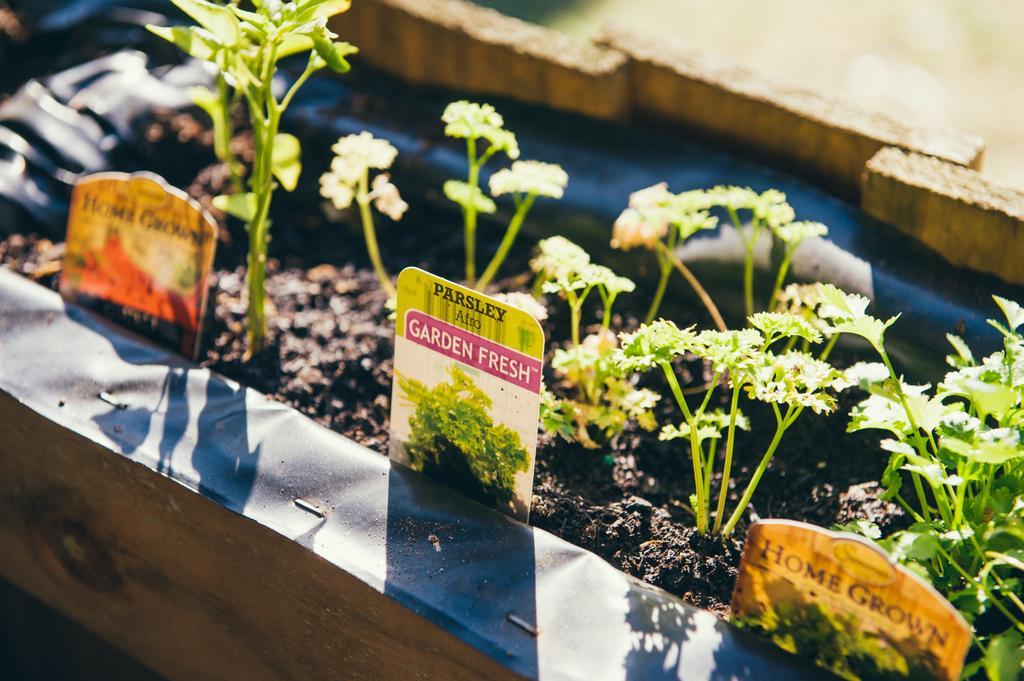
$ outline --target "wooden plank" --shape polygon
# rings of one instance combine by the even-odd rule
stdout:
[[[978,169],[982,161],[984,146],[982,138],[956,131],[927,129],[905,123],[884,114],[862,110],[854,106],[804,89],[787,86],[717,55],[687,49],[677,41],[610,25],[595,38],[598,43],[620,51],[629,57],[634,116],[715,139],[748,154],[767,159],[847,195],[856,196],[865,163],[883,146],[895,146],[939,157],[956,164]]]
[[[936,251],[952,264],[993,274],[1011,283],[1024,284],[1024,193],[992,182],[977,172],[937,159],[892,148],[886,148],[877,153],[867,164],[863,180],[861,207],[868,214],[910,235]]]
[[[561,33],[503,15],[463,0],[361,0],[332,24],[334,30],[361,49],[356,59],[413,83],[445,86],[460,91],[514,98],[603,119],[624,119],[629,111],[626,59],[618,52],[568,38]]]
[[[49,421],[4,393],[0,392],[0,481],[0,575],[73,619],[168,679],[211,680],[418,678],[457,679],[512,679],[521,677],[290,539],[220,506],[192,490]]]

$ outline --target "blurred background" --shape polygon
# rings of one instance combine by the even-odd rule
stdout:
[[[890,113],[914,123],[940,127],[953,127],[983,136],[987,144],[984,173],[992,179],[1024,190],[1024,39],[1024,3],[1020,0],[729,0],[476,0],[479,4],[580,37],[590,36],[608,21],[674,38],[691,48],[727,54],[739,63],[768,73],[778,79]]]

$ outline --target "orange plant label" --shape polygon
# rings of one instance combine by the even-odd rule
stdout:
[[[789,652],[812,657],[819,664],[848,679],[900,678],[958,680],[971,638],[971,628],[953,606],[920,577],[892,561],[877,545],[856,534],[830,531],[808,524],[781,519],[756,522],[749,530],[732,602],[733,620],[738,626],[758,631]]]
[[[148,173],[130,174],[107,172],[88,176],[77,183],[72,194],[60,288],[63,298],[108,311],[134,328],[176,344],[186,356],[196,358],[210,275],[217,239],[216,222],[183,192],[166,184],[161,177]]]

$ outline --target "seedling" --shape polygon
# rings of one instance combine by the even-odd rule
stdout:
[[[719,330],[725,330],[726,326],[714,302],[698,280],[676,254],[676,248],[699,231],[716,228],[718,220],[707,212],[711,205],[711,198],[706,192],[697,190],[674,194],[669,191],[665,182],[631,193],[628,208],[619,216],[614,225],[611,246],[626,251],[638,247],[654,251],[660,270],[658,285],[645,318],[646,323],[653,321],[659,310],[673,267],[685,278],[711,316]]]
[[[1013,301],[994,297],[1006,321],[989,320],[1003,337],[1003,349],[977,361],[961,337],[947,336],[955,351],[946,359],[952,368],[932,395],[928,385],[907,385],[896,372],[885,348],[885,332],[896,318],[883,321],[866,314],[867,300],[825,285],[820,316],[831,320],[836,330],[865,338],[878,353],[882,364],[864,364],[851,369],[870,395],[852,411],[849,430],[878,429],[890,434],[880,444],[890,457],[881,478],[883,498],[897,501],[915,522],[911,527],[879,541],[896,558],[926,575],[971,622],[985,617],[987,633],[975,633],[982,656],[965,670],[965,677],[984,669],[992,679],[1015,678],[1024,659],[1024,604],[1020,596],[1024,565],[1024,340],[1018,328],[1024,323],[1024,309]],[[909,495],[902,490],[905,477],[913,483]]]
[[[332,202],[334,207],[339,210],[347,209],[355,201],[359,209],[367,251],[379,281],[390,297],[396,296],[396,289],[382,262],[371,206],[395,221],[400,220],[408,208],[387,173],[380,172],[370,180],[370,170],[385,170],[391,167],[397,155],[397,150],[386,140],[375,138],[371,133],[365,132],[341,137],[332,149],[336,154],[328,171],[320,177],[321,194]]]
[[[536,161],[517,161],[508,169],[499,170],[491,177],[489,185],[492,197],[512,194],[515,210],[499,247],[478,281],[476,273],[476,238],[478,215],[496,213],[497,207],[493,199],[485,194],[479,186],[481,171],[489,160],[500,151],[514,161],[519,157],[519,147],[514,133],[505,129],[503,117],[489,104],[479,104],[461,100],[448,104],[442,116],[446,136],[466,140],[468,172],[466,181],[450,180],[444,183],[444,192],[447,198],[461,207],[464,221],[465,275],[467,285],[482,290],[491,282],[504,261],[537,197],[562,198],[569,177],[560,166]]]
[[[357,51],[351,44],[336,41],[337,36],[327,28],[327,19],[348,9],[350,0],[253,0],[255,11],[243,10],[234,5],[220,5],[204,0],[172,0],[199,26],[170,28],[149,26],[149,30],[173,43],[192,56],[214,64],[220,76],[216,98],[207,97],[203,107],[213,112],[222,153],[229,148],[230,138],[230,105],[225,103],[236,96],[245,102],[255,146],[253,164],[248,176],[248,192],[216,197],[215,206],[246,222],[249,236],[249,252],[247,274],[249,355],[262,350],[266,326],[264,285],[270,225],[269,212],[274,191],[278,184],[288,191],[295,189],[301,170],[301,148],[297,137],[279,131],[281,117],[301,87],[314,72],[326,67],[340,73],[350,69],[346,57]],[[279,100],[272,87],[280,60],[288,56],[308,53],[306,68]],[[231,86],[236,94],[227,95],[226,86]]]
[[[694,479],[695,492],[690,501],[698,531],[730,536],[750,502],[785,433],[807,407],[817,413],[830,413],[835,409],[836,400],[832,393],[846,388],[848,384],[844,374],[827,363],[802,352],[789,350],[777,354],[771,346],[791,338],[804,339],[811,343],[821,342],[821,334],[804,320],[786,313],[759,313],[748,320],[753,329],[694,332],[693,328],[679,329],[672,321],[661,320],[641,326],[638,331],[620,335],[621,349],[615,354],[615,362],[624,372],[658,370],[663,373],[684,419],[681,425],[668,425],[662,429],[661,440],[688,439]],[[733,512],[723,524],[737,428],[746,428],[749,424],[739,407],[740,397],[744,392],[749,399],[770,404],[775,417],[776,429],[761,458],[760,462]],[[709,362],[714,376],[697,407],[692,409],[684,394],[673,365],[673,359],[687,353]],[[721,484],[712,527],[711,490],[717,442],[726,431]],[[724,412],[708,411],[712,396],[720,385],[727,385],[731,390],[729,410]]]
[[[595,425],[607,439],[619,433],[629,420],[635,419],[643,428],[652,429],[655,424],[651,412],[659,396],[647,389],[636,389],[612,359],[618,341],[610,329],[614,305],[619,295],[633,291],[635,286],[631,280],[617,275],[606,267],[592,263],[588,254],[577,245],[560,236],[540,241],[538,255],[531,262],[543,292],[560,295],[570,308],[571,346],[555,352],[551,365],[578,391],[574,401],[559,400],[548,393],[542,399],[542,421],[547,431],[581,443],[588,447],[596,447],[597,443],[590,434],[589,427]],[[597,332],[580,340],[583,305],[595,289],[603,302],[601,324]]]

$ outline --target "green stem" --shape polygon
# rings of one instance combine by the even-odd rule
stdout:
[[[475,287],[476,279],[476,244],[477,210],[475,204],[471,200],[464,208],[465,272],[466,280],[468,287]],[[467,182],[471,188],[477,188],[479,181],[479,167],[476,157],[476,138],[467,138],[467,154],[469,162],[469,168]],[[476,193],[471,189],[471,196]]]
[[[364,238],[370,259],[377,277],[389,297],[395,297],[397,292],[383,264],[375,231],[374,221],[370,204],[368,181],[368,173],[364,172],[359,183],[359,192],[356,199],[359,206]]]
[[[986,596],[1015,627],[1024,633],[1024,624],[1010,612],[1008,608],[998,599],[995,596],[983,580],[979,580],[974,576],[965,571],[941,545],[936,546],[937,551],[958,573],[968,583],[977,586]]]
[[[226,79],[222,71],[218,71],[217,80],[218,95],[221,102],[219,121],[214,121],[214,148],[216,157],[228,168],[232,193],[241,194],[244,190],[240,168],[231,150],[231,144],[233,133],[231,116],[234,98],[231,93]]]
[[[568,295],[568,302],[570,307],[571,317],[570,323],[571,327],[571,333],[573,347],[580,346],[580,321],[582,304],[582,300],[576,296],[575,292],[570,291]]]
[[[250,97],[250,108],[255,110],[251,116],[254,128],[255,150],[254,170],[250,185],[256,199],[256,212],[247,227],[249,235],[249,253],[247,273],[248,303],[248,336],[249,346],[247,352],[250,356],[262,350],[266,332],[265,297],[265,282],[270,208],[274,187],[272,172],[272,152],[280,121],[280,108],[270,89],[277,47],[275,43],[270,45],[268,57],[261,72],[263,85],[258,91],[258,98]]]
[[[601,327],[602,332],[607,332],[610,328],[610,324],[613,305],[618,295],[606,291],[603,287],[597,287],[602,300],[603,309]]]
[[[687,281],[713,319],[716,327],[719,331],[726,331],[727,327],[717,307],[714,303],[710,296],[693,274],[678,257],[675,253],[664,244],[659,242],[658,248],[676,269]]]
[[[836,344],[840,334],[838,333],[833,333],[833,334],[828,341],[819,356],[819,360],[823,361],[827,360],[830,354],[834,348]]]
[[[672,270],[672,264],[663,256],[659,252],[658,257],[660,268],[660,275],[658,285],[651,303],[644,320],[645,323],[650,324],[654,319],[659,309],[666,290],[668,281]]]
[[[669,362],[661,362],[660,364],[675,398],[690,428],[691,459],[695,485],[696,507],[694,511],[698,531],[703,534],[707,533],[708,517],[707,519],[708,510],[703,482],[703,468],[702,454],[697,436],[697,426],[696,421],[687,404],[675,374]]]
[[[777,429],[754,474],[748,484],[740,500],[723,529],[721,533],[724,538],[730,536],[745,510],[749,504],[752,497],[779,444],[786,429],[795,417],[793,407],[788,407],[785,418],[780,418],[776,405]]]
[[[778,271],[771,294],[768,301],[768,305],[767,309],[770,311],[774,308],[775,301],[780,292],[790,265],[793,253],[793,250],[787,247]]]
[[[744,299],[745,313],[749,318],[753,313],[753,289],[754,257],[753,248],[751,244],[746,250],[744,266],[743,280],[744,286]]]
[[[535,199],[537,195],[530,193],[519,203],[517,209],[510,222],[498,249],[475,286],[476,290],[483,291],[491,281],[506,258]]]
[[[726,449],[717,505],[715,523],[712,533],[719,533],[724,514],[726,500],[731,473],[731,469],[733,457],[736,421],[741,384],[737,382],[733,388],[730,406],[730,419],[727,434]]]

